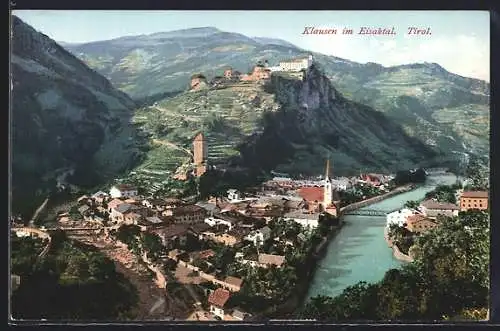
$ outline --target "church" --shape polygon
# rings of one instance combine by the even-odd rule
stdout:
[[[298,194],[307,202],[308,210],[310,213],[324,212],[328,213],[334,216],[337,216],[337,207],[340,202],[338,198],[338,192],[333,189],[332,180],[330,176],[330,162],[331,161],[327,160],[325,173],[324,184],[322,187],[303,187],[298,190]]]

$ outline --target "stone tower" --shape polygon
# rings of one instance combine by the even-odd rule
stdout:
[[[206,142],[202,133],[198,133],[195,137],[193,141],[193,149],[194,163],[196,164],[200,164],[205,162],[208,154]]]
[[[195,175],[198,177],[202,175],[206,172],[208,153],[207,143],[202,133],[198,133],[195,137],[193,141],[193,159],[195,167]]]
[[[325,208],[333,204],[333,194],[332,183],[329,172],[330,165],[330,161],[328,158],[326,165],[325,177],[324,192],[324,196],[323,207]]]

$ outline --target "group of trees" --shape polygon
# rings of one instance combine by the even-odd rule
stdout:
[[[397,246],[400,251],[404,254],[408,255],[410,247],[414,244],[414,234],[406,228],[400,226],[396,224],[392,224],[389,229],[388,234],[393,242],[393,244]]]
[[[342,207],[366,199],[380,195],[382,193],[380,189],[376,187],[370,185],[356,184],[351,190],[345,191],[341,191],[339,192],[342,203]]]
[[[116,238],[127,245],[133,253],[140,257],[145,251],[147,257],[153,262],[159,262],[161,257],[166,253],[166,249],[161,240],[161,239],[157,234],[149,232],[142,232],[138,226],[125,224],[120,226],[114,234]]]
[[[393,181],[398,186],[407,184],[412,183],[424,183],[427,177],[424,169],[420,168],[419,169],[413,170],[408,170],[400,171],[396,172],[396,175]]]
[[[440,221],[440,226],[418,237],[412,250],[416,261],[400,268],[389,270],[382,281],[373,284],[359,283],[344,290],[342,294],[334,298],[324,297],[317,297],[308,302],[300,314],[302,318],[314,318],[320,320],[347,321],[356,320],[406,320],[465,319],[473,317],[484,318],[488,306],[489,284],[489,215],[483,211],[474,210],[460,213],[458,217],[448,218]]]
[[[440,202],[443,202],[455,204],[457,203],[456,195],[455,197],[456,192],[460,187],[460,185],[456,184],[452,185],[440,185],[436,187],[433,191],[429,192],[425,195],[425,199],[435,199]]]
[[[294,291],[298,279],[295,268],[287,265],[280,268],[273,266],[266,268],[253,268],[249,266],[244,266],[242,270],[244,281],[243,285],[240,291],[232,295],[230,304],[234,306],[238,306],[244,309],[255,313],[264,311],[272,307],[280,304],[287,300]]]
[[[312,269],[308,261],[311,257],[312,248],[322,239],[319,230],[306,230],[298,223],[280,218],[274,218],[268,225],[271,229],[271,238],[279,237],[281,241],[268,240],[258,247],[251,245],[245,246],[242,250],[245,259],[255,259],[258,252],[285,256],[285,264],[278,268],[274,266],[267,268],[256,268],[234,261],[228,265],[228,274],[243,278],[244,282],[241,291],[232,296],[231,303],[255,313],[267,311],[271,311],[298,293],[297,288],[308,272]],[[286,239],[290,241],[292,245],[285,244]],[[315,233],[318,240],[312,240]],[[303,239],[297,238],[300,233]]]
[[[44,244],[40,239],[12,237],[12,248],[11,273],[21,276],[21,286],[12,293],[12,314],[15,319],[39,319],[43,318],[59,320],[64,319],[119,319],[132,317],[132,311],[138,300],[137,292],[133,285],[120,274],[116,272],[114,263],[97,250],[89,246],[72,242],[61,232],[52,234],[52,240],[49,253],[42,257],[38,256]]]
[[[469,160],[467,167],[465,171],[465,175],[469,182],[466,189],[471,190],[489,190],[489,167],[485,167],[476,156],[472,155]]]
[[[227,190],[233,188],[241,191],[245,191],[249,188],[261,183],[264,179],[262,175],[251,170],[247,171],[234,172],[230,171],[223,172],[215,170],[209,170],[199,178],[199,194],[202,199],[209,197],[209,196],[222,197],[227,194]]]
[[[414,200],[411,200],[407,201],[404,205],[405,208],[413,209],[417,209],[419,207],[420,203],[419,201]]]

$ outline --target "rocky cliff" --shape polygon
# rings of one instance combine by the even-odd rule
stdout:
[[[113,88],[107,80],[49,38],[13,16],[12,20],[11,41],[12,48],[11,61],[11,139],[13,208],[21,208],[36,196],[43,196],[52,191],[63,178],[77,184],[93,185],[122,171],[133,164],[141,155],[137,145],[137,132],[129,123],[136,104],[124,93]]]
[[[243,147],[243,155],[246,161],[268,159],[267,155],[281,154],[281,160],[275,158],[276,166],[283,171],[295,173],[310,173],[314,168],[316,172],[323,168],[327,157],[331,158],[337,173],[345,174],[360,171],[394,171],[432,163],[443,157],[441,150],[430,148],[417,139],[409,137],[399,125],[380,113],[367,106],[346,99],[333,87],[330,79],[314,64],[307,72],[303,80],[289,77],[284,74],[274,74],[266,89],[275,95],[275,102],[280,106],[276,112],[265,114],[264,134],[255,137]],[[267,167],[273,167],[271,159]]]

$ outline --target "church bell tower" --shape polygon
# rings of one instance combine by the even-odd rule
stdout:
[[[332,183],[329,172],[330,165],[330,161],[331,160],[327,159],[326,168],[325,174],[324,195],[323,207],[325,208],[333,204],[333,196]]]

